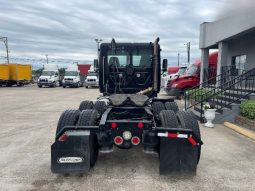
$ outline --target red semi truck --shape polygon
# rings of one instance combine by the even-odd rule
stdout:
[[[183,93],[188,89],[192,88],[200,84],[200,73],[201,59],[197,59],[192,65],[190,65],[184,75],[178,76],[169,80],[166,88],[165,89],[166,93],[170,96],[174,96],[178,97],[185,94]],[[216,72],[218,56],[218,52],[214,52],[209,55],[209,65],[207,74],[207,78],[209,79],[215,76],[216,76]]]

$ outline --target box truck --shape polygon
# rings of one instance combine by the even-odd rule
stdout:
[[[0,85],[12,86],[13,85],[22,86],[31,82],[32,76],[32,72],[31,65],[27,64],[16,64],[13,63],[9,64],[0,64]]]

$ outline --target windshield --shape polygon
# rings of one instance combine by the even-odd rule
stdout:
[[[147,49],[137,49],[133,51],[132,58],[132,62],[133,66],[144,67],[151,67],[152,61],[152,51]]]
[[[179,72],[179,76],[180,75],[186,74],[185,73],[187,69],[186,67],[182,67],[184,68],[180,68],[178,72]]]
[[[109,54],[107,57],[108,64],[111,66],[111,65],[121,67],[125,67],[130,64],[134,66],[135,67],[151,67],[152,63],[152,51],[149,49],[133,49],[130,53],[124,50],[116,52],[116,55]]]
[[[53,71],[43,71],[42,74],[42,76],[53,76],[55,72]]]
[[[76,71],[66,71],[65,74],[65,76],[78,76],[78,72]]]
[[[87,76],[97,76],[97,73],[95,72],[89,72]]]
[[[190,65],[192,66],[188,67],[188,69],[187,69],[185,74],[192,75],[196,73],[198,68],[198,67],[194,65]]]

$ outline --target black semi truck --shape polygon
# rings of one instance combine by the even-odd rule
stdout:
[[[60,117],[57,127],[55,141],[51,147],[51,169],[53,173],[67,174],[68,173],[87,173],[96,163],[99,152],[106,153],[113,152],[115,146],[125,150],[142,144],[143,151],[148,154],[157,153],[159,157],[159,170],[160,174],[195,173],[200,156],[202,143],[198,124],[191,112],[183,111],[179,111],[177,104],[172,99],[158,98],[157,96],[160,90],[161,73],[167,70],[167,60],[163,59],[162,70],[161,65],[159,38],[157,38],[154,43],[116,43],[114,39],[109,43],[103,43],[100,45],[99,72],[99,87],[101,95],[96,102],[88,101],[82,101],[78,110],[65,110]]]

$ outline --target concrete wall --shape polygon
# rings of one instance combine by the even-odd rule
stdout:
[[[200,35],[199,48],[207,48],[212,46],[223,40],[233,37],[240,34],[245,31],[247,31],[254,28],[255,26],[255,11],[250,12],[250,11],[241,14],[225,18],[214,22],[208,23],[202,23],[200,26]]]

